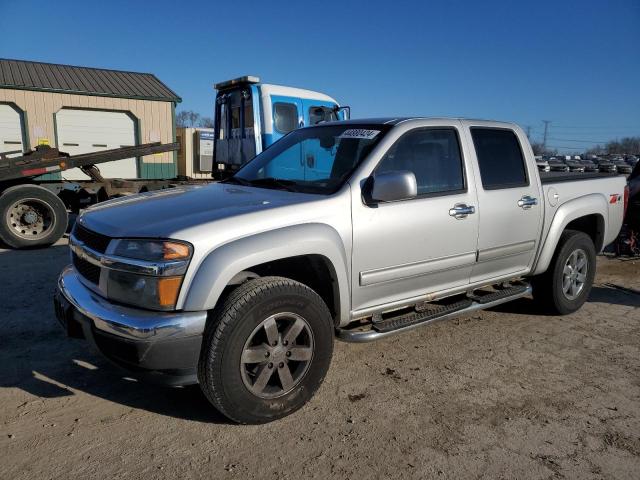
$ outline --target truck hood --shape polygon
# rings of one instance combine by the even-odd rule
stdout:
[[[200,225],[227,218],[318,200],[322,196],[269,189],[239,186],[230,184],[212,183],[204,186],[187,186],[114,199],[89,208],[78,218],[78,222],[89,229],[111,237],[172,238],[175,233]]]

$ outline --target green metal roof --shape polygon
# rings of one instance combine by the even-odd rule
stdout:
[[[181,102],[181,98],[156,77],[152,74],[45,63],[28,61],[5,59],[0,59],[0,88],[16,89],[62,93],[160,101]]]

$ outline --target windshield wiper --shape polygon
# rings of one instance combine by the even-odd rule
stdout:
[[[248,181],[249,184],[253,186],[270,186],[293,192],[298,192],[298,190],[292,186],[297,184],[296,182],[289,180],[283,179],[279,179],[272,177],[268,177],[264,178],[259,178]]]

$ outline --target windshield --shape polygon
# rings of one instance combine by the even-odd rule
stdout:
[[[386,125],[363,125],[343,124],[312,127],[293,131],[274,144],[243,167],[226,182],[244,184],[264,188],[272,188],[311,193],[330,194],[338,190],[354,170],[386,133],[391,127]]]

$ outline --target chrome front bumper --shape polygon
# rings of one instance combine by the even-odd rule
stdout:
[[[60,275],[58,281],[58,290],[81,314],[91,319],[96,329],[121,337],[133,340],[159,340],[203,334],[208,312],[157,312],[132,308],[111,303],[87,288],[81,282],[72,266],[67,266]]]
[[[197,382],[196,371],[207,315],[207,311],[195,312],[156,312],[118,305],[110,302],[83,285],[77,273],[72,266],[67,266],[60,275],[54,302],[57,316],[69,336],[85,338],[102,354],[108,359],[129,371],[145,375],[150,374],[153,380],[173,385],[182,385]]]

